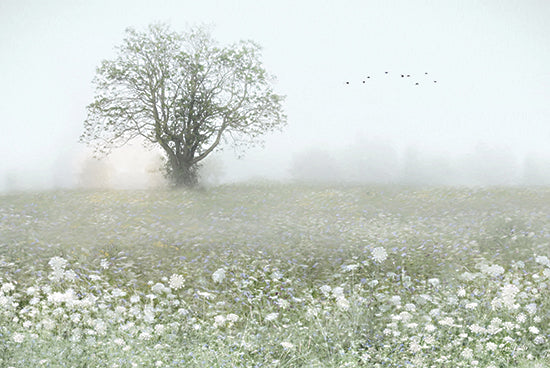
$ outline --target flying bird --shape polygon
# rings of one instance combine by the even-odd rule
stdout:
[[[358,82],[363,84],[367,84],[367,79],[371,79],[371,76],[369,75],[365,77],[363,77],[365,78],[358,81]],[[402,78],[411,78],[412,75],[410,74],[396,74],[396,76],[400,76]],[[346,82],[342,82],[346,85],[351,85],[351,83],[352,81],[344,81]],[[414,84],[415,86],[419,86],[420,84],[420,82],[415,81]],[[384,71],[385,76],[386,75],[389,75],[389,71]],[[425,76],[429,74],[428,72],[424,72],[424,74]],[[433,80],[433,83],[438,83],[437,80]],[[418,75],[414,75],[415,77]],[[355,82],[355,81],[352,82],[356,83]]]

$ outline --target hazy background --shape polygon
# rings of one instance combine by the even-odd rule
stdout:
[[[368,1],[160,1],[55,1],[0,0],[0,190],[109,185],[119,188],[144,187],[161,183],[158,152],[143,152],[139,144],[117,152],[107,162],[92,161],[86,147],[77,143],[86,114],[85,106],[92,101],[94,92],[91,81],[101,60],[115,56],[114,47],[121,42],[126,27],[143,28],[155,21],[166,21],[178,32],[190,25],[212,24],[214,37],[224,44],[250,38],[263,46],[266,69],[277,76],[276,92],[286,95],[287,128],[283,132],[267,136],[265,147],[248,151],[240,161],[229,147],[209,160],[205,176],[211,184],[252,179],[303,180],[315,179],[330,181],[336,178],[359,182],[486,185],[495,184],[550,184],[550,2],[546,0]],[[411,78],[400,79],[401,74],[411,74]]]

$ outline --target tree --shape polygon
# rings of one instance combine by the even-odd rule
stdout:
[[[131,28],[126,30],[126,39],[117,47],[118,55],[114,60],[104,60],[98,68],[94,81],[96,92],[94,100],[87,108],[88,114],[80,140],[94,147],[96,152],[105,154],[135,138],[142,137],[149,146],[160,146],[165,155],[166,163],[166,174],[175,186],[195,186],[198,180],[197,171],[202,160],[219,147],[220,143],[231,143],[237,150],[261,142],[261,134],[281,128],[287,123],[282,107],[284,97],[274,93],[271,85],[274,77],[267,73],[260,60],[260,47],[252,41],[242,41],[227,47],[222,47],[217,44],[206,29],[198,27],[182,34],[171,31],[168,26],[161,24],[150,25],[146,32],[139,32]]]

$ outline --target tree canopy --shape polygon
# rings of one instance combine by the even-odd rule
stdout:
[[[284,97],[275,93],[272,87],[273,77],[265,69],[261,61],[260,47],[252,41],[243,41],[224,47],[218,45],[205,28],[195,28],[184,34],[174,32],[165,24],[153,24],[143,33],[132,28],[126,29],[126,39],[117,47],[118,55],[112,60],[104,60],[98,68],[94,82],[97,91],[93,102],[87,107],[88,113],[80,140],[93,146],[96,152],[108,154],[113,148],[122,146],[134,138],[141,137],[149,144],[160,146],[165,154],[167,175],[175,186],[194,186],[198,182],[197,170],[202,160],[219,147],[220,143],[228,143],[240,149],[259,142],[263,134],[283,127],[287,121],[282,106]]]

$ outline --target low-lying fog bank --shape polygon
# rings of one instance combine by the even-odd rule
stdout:
[[[428,153],[411,147],[400,152],[389,144],[371,142],[363,145],[355,145],[338,149],[326,149],[315,147],[276,156],[260,149],[250,151],[243,159],[237,159],[229,152],[214,155],[204,161],[201,175],[204,186],[258,180],[270,180],[288,182],[350,183],[461,186],[524,185],[550,185],[550,157],[532,154],[519,157],[504,149],[480,145],[465,154]],[[145,151],[139,144],[116,150],[108,158],[95,159],[87,152],[59,159],[50,165],[39,166],[32,170],[14,167],[0,171],[0,191],[5,192],[17,190],[36,190],[60,188],[87,188],[140,189],[167,186],[162,170],[163,162],[160,152]]]

